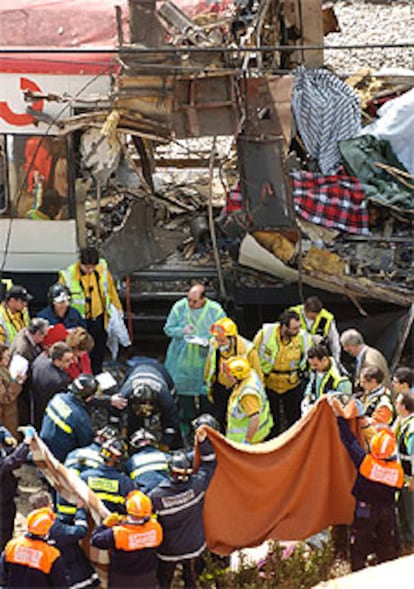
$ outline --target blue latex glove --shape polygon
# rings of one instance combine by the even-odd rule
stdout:
[[[25,425],[24,432],[25,439],[30,440],[32,440],[34,437],[36,433],[36,431],[34,427],[30,425],[26,426]]]

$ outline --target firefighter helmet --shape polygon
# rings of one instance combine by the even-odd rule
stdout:
[[[133,490],[127,495],[125,504],[127,513],[137,518],[144,518],[149,519],[152,514],[152,503],[150,498],[145,494],[141,491],[137,490]]]
[[[99,453],[105,462],[115,464],[122,460],[126,456],[127,448],[126,444],[122,439],[118,438],[114,438],[104,442],[102,445]]]
[[[73,380],[73,381],[69,386],[69,390],[77,397],[84,400],[96,393],[98,386],[96,379],[92,375],[83,373]]]
[[[380,429],[372,438],[370,444],[370,450],[373,457],[382,460],[388,459],[396,454],[397,448],[395,435],[392,431],[385,429]]]
[[[220,319],[211,325],[210,329],[210,333],[214,336],[224,337],[237,336],[238,334],[238,330],[236,325],[229,317],[225,317]]]
[[[171,475],[174,480],[181,481],[186,481],[193,472],[193,466],[191,461],[187,454],[182,450],[177,450],[171,454],[168,463]]]
[[[27,519],[27,528],[29,533],[38,536],[46,536],[53,524],[55,519],[55,516],[52,510],[48,507],[43,507],[33,511],[28,514]]]
[[[135,415],[143,415],[148,417],[153,413],[156,402],[156,393],[148,384],[144,383],[138,379],[135,379],[132,384],[132,394],[130,398],[130,403],[132,411]]]
[[[227,372],[238,380],[242,380],[246,378],[250,372],[251,368],[249,361],[245,358],[241,356],[234,356],[228,360],[225,364],[225,368]]]
[[[220,425],[216,418],[210,414],[206,413],[203,414],[195,418],[191,423],[194,430],[201,426],[206,425],[218,431],[220,431]]]
[[[150,445],[154,446],[156,442],[156,438],[152,433],[147,430],[143,428],[139,428],[139,429],[135,431],[132,435],[130,439],[130,446],[135,449],[138,449]]]
[[[49,288],[48,293],[48,301],[51,306],[54,303],[71,302],[71,292],[67,286],[59,283],[55,283]]]
[[[119,435],[119,431],[115,426],[107,424],[102,427],[96,431],[95,442],[101,445],[106,441],[111,440],[115,438]]]

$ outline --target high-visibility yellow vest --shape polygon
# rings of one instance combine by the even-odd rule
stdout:
[[[319,389],[317,391],[316,384],[316,374],[312,371],[311,380],[312,378],[311,385],[312,400],[317,400],[329,391],[331,390],[335,391],[340,383],[349,380],[346,376],[341,375],[337,369],[334,364],[334,361],[331,357],[331,365],[328,371],[324,375],[320,383]]]
[[[235,346],[231,344],[231,348],[228,357],[226,351],[220,355],[227,359],[233,356],[241,356],[248,359],[248,355],[254,347],[253,343],[241,336],[235,336]],[[213,337],[210,342],[209,351],[209,361],[208,372],[205,378],[208,393],[211,389],[215,379],[217,356],[217,346]],[[230,381],[227,383],[223,382],[224,386],[231,387]],[[225,373],[223,376],[223,380],[225,380]]]
[[[5,303],[0,304],[0,342],[8,346],[10,346],[19,331],[25,327],[27,327],[30,321],[29,314],[27,308],[24,308],[22,312],[12,313],[8,310],[6,302]]]
[[[260,343],[255,337],[255,343],[258,342],[258,350],[261,366],[264,374],[269,375],[273,370],[279,349],[278,339],[277,334],[280,334],[280,323],[276,323],[272,324],[265,324],[261,331],[263,335]],[[305,369],[307,364],[307,352],[311,344],[310,336],[305,331],[301,330],[299,334],[292,339],[292,341],[298,338],[298,340],[301,352],[301,357],[296,366],[290,366],[291,372],[293,372]]]
[[[254,395],[259,399],[261,407],[259,415],[259,426],[251,441],[253,444],[264,441],[267,436],[270,432],[273,426],[273,420],[268,399],[262,383],[254,370],[251,371],[247,378],[241,382],[236,386],[229,399],[227,413],[227,425],[226,437],[231,440],[242,444],[245,440],[250,421],[250,418],[243,410],[240,402],[245,395]]]
[[[78,263],[74,263],[66,269],[59,272],[59,278],[67,285],[70,290],[72,295],[71,306],[75,307],[83,317],[85,317],[86,297],[81,282],[78,278]],[[96,269],[99,279],[99,287],[103,297],[104,297],[105,309],[104,308],[105,315],[110,313],[110,304],[108,280],[108,264],[104,258],[100,258]]]
[[[328,335],[331,324],[334,319],[334,315],[325,309],[323,308],[319,313],[316,318],[312,325],[309,333],[312,335],[320,335],[324,337]],[[304,305],[296,305],[289,309],[295,311],[299,316],[302,330],[308,331],[308,327],[306,323],[305,313],[304,309]]]

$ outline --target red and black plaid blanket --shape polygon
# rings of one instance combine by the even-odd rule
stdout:
[[[355,177],[346,175],[343,170],[339,170],[336,175],[324,176],[320,174],[303,171],[291,171],[294,204],[297,213],[306,220],[330,229],[334,229],[350,233],[367,235],[369,232],[367,202],[365,193],[359,180]]]

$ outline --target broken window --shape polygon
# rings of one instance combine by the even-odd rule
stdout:
[[[8,135],[2,140],[6,148],[7,160],[1,170],[8,169],[8,175],[4,174],[4,180],[8,179],[5,195],[9,194],[9,202],[7,208],[7,212],[16,217],[40,220],[65,220],[69,218],[67,148],[65,139],[47,136]],[[6,205],[2,210],[2,213],[6,210]]]

